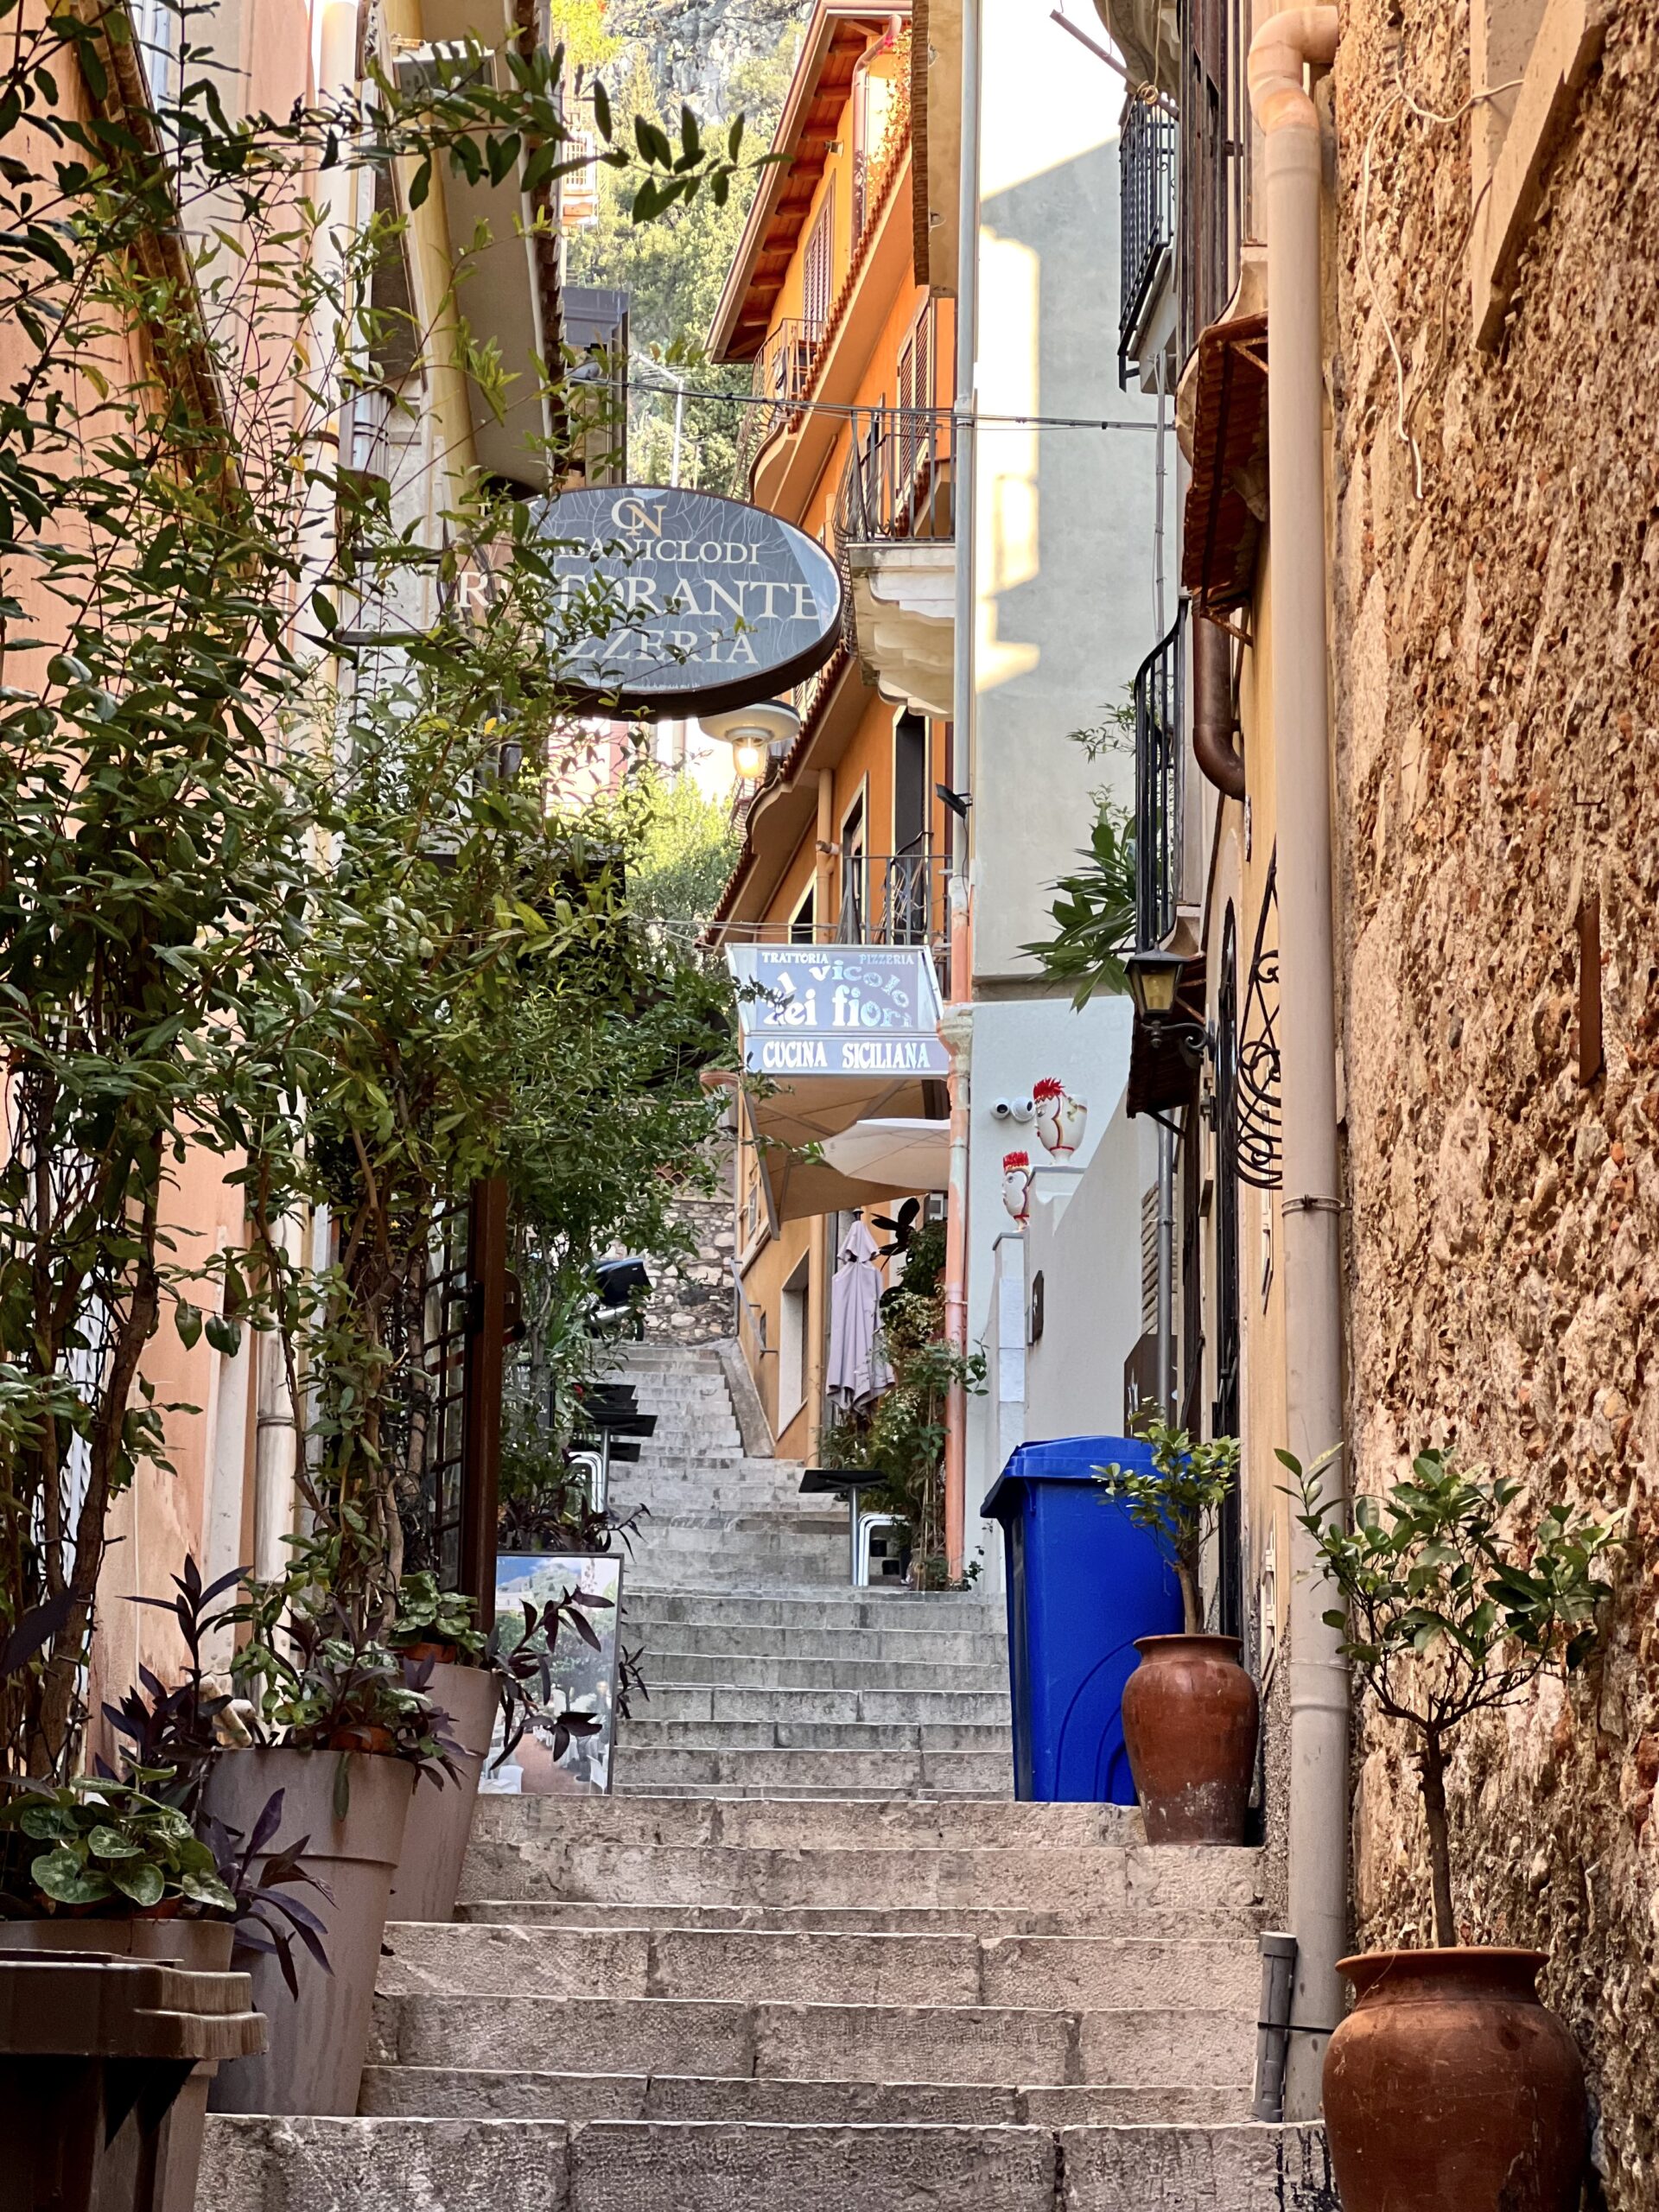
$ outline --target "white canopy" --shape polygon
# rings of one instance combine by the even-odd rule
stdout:
[[[945,1191],[949,1181],[949,1123],[938,1119],[867,1119],[820,1142],[823,1160],[849,1179],[906,1192]]]
[[[841,1262],[832,1285],[827,1393],[832,1403],[843,1409],[855,1409],[871,1402],[890,1387],[894,1377],[879,1344],[879,1304],[882,1289],[874,1241],[861,1219],[855,1219],[842,1243]]]

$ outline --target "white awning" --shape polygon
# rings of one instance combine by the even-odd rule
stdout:
[[[943,1192],[949,1186],[949,1122],[937,1120],[876,1119],[862,1121],[820,1143],[823,1159],[849,1179],[906,1192]]]

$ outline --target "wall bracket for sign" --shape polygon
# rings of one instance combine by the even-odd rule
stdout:
[[[842,582],[836,565],[821,544],[794,526],[751,505],[702,492],[647,485],[589,488],[563,493],[541,504],[537,522],[542,537],[558,541],[553,572],[570,599],[596,586],[616,612],[609,631],[559,648],[562,677],[579,703],[601,712],[671,717],[739,707],[776,696],[816,673],[834,654],[841,632]]]

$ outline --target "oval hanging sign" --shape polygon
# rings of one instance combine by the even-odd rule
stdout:
[[[633,486],[573,490],[544,502],[538,524],[543,536],[559,542],[553,570],[569,601],[597,586],[616,612],[608,633],[561,644],[560,656],[573,687],[588,704],[619,712],[643,709],[658,716],[695,715],[772,698],[821,669],[835,652],[841,625],[841,582],[836,565],[821,544],[794,526],[753,505],[700,491]]]

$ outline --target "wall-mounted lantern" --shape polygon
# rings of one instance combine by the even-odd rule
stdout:
[[[768,701],[702,715],[697,718],[707,734],[732,746],[734,770],[740,779],[752,782],[761,778],[772,760],[783,757],[791,748],[800,729],[799,716],[794,709],[783,702]]]

